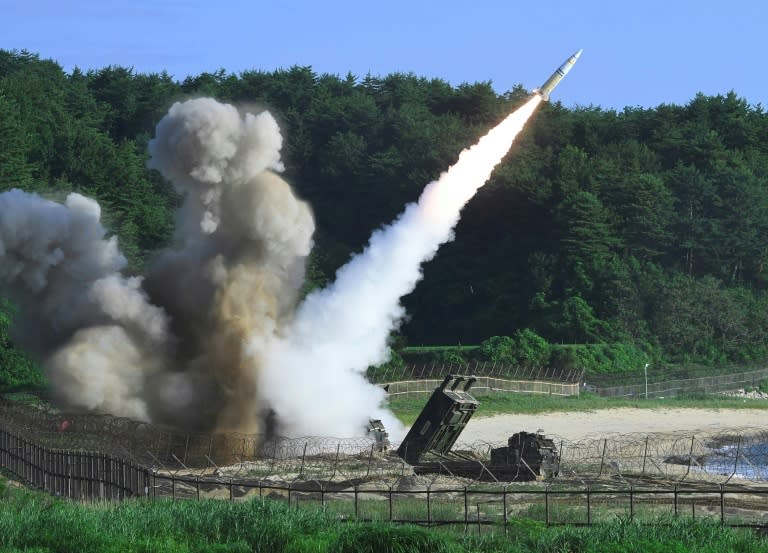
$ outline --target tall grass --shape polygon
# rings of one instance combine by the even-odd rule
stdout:
[[[715,523],[689,520],[661,519],[653,526],[640,525],[626,518],[588,528],[550,527],[530,520],[516,519],[510,523],[508,537],[498,528],[489,536],[383,523],[344,522],[317,509],[303,510],[267,499],[238,503],[219,501],[127,501],[117,504],[77,504],[34,492],[3,487],[0,493],[0,552],[156,552],[169,553],[188,552],[385,553],[456,553],[468,551],[483,553],[550,553],[571,552],[624,553],[629,551],[720,553],[735,552],[768,553],[768,542],[749,531],[723,528]]]

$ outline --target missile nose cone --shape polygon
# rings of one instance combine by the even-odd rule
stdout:
[[[583,49],[580,49],[573,55],[574,61],[577,60],[578,60],[583,51]]]

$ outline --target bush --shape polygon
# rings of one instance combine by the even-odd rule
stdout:
[[[558,345],[552,346],[552,353],[549,359],[551,366],[562,369],[582,368],[589,374],[618,374],[637,371],[650,361],[650,356],[632,344],[616,343],[614,344],[580,344]]]
[[[550,356],[550,346],[546,340],[528,328],[517,331],[512,337],[504,336],[493,336],[481,344],[480,348],[482,357],[488,361],[527,368],[538,368],[546,366]]]

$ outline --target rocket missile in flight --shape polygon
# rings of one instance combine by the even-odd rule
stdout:
[[[549,101],[549,95],[552,91],[572,68],[582,53],[583,49],[580,49],[566,60],[545,82],[542,86],[534,91],[536,93],[540,95],[545,101]]]

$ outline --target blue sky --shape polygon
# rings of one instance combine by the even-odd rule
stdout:
[[[662,103],[686,104],[696,93],[717,94],[732,90],[752,104],[768,105],[768,2],[757,0],[706,2],[690,0],[598,1],[433,1],[401,0],[313,2],[306,0],[281,1],[121,0],[0,0],[0,49],[26,49],[59,62],[67,71],[117,65],[133,67],[136,72],[167,71],[177,79],[222,68],[234,73],[251,69],[270,70],[308,64],[320,73],[382,76],[394,71],[413,72],[423,77],[444,79],[455,85],[465,82],[490,81],[500,94],[519,83],[531,90],[541,84],[562,61],[579,48],[585,49],[581,60],[552,96],[567,106],[598,106],[620,110],[626,106],[652,107]]]

